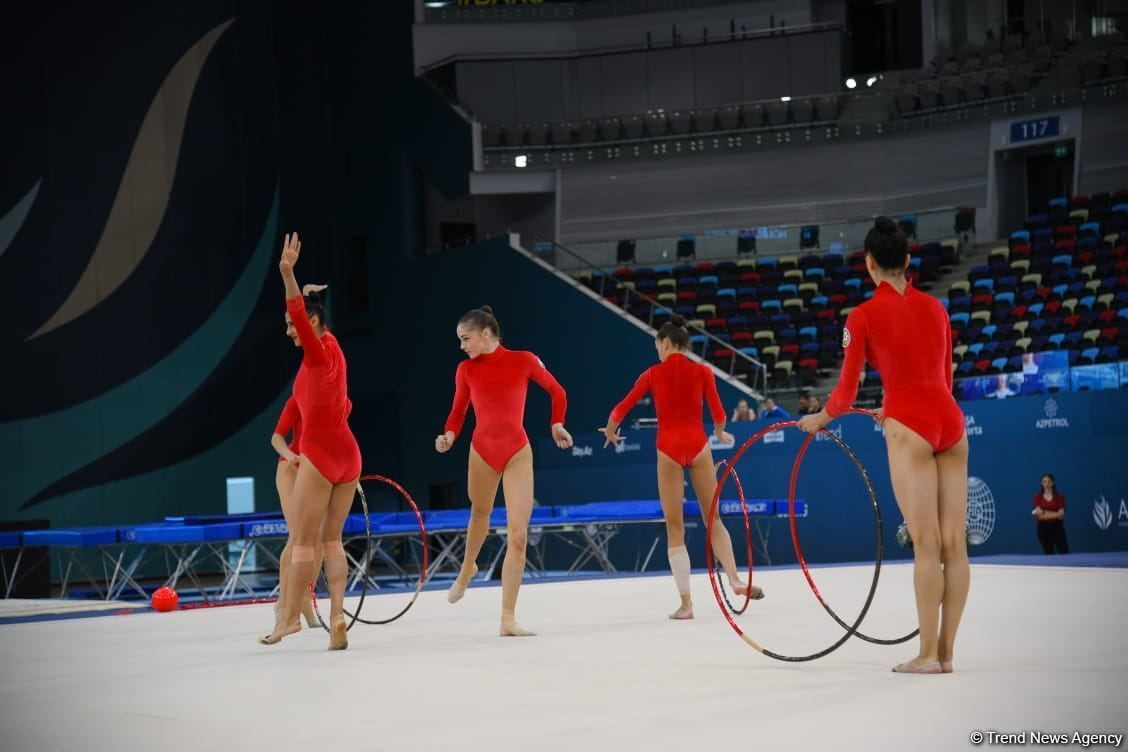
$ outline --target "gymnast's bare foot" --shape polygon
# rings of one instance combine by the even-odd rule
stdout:
[[[690,620],[694,618],[692,604],[683,602],[683,604],[674,612],[670,614],[668,618],[672,620]]]
[[[319,621],[313,612],[311,606],[307,606],[298,618],[299,619],[304,616],[306,625],[312,628],[320,627]],[[274,613],[275,621],[274,630],[278,632],[279,623],[281,615],[281,610],[277,601],[274,606]]]
[[[729,580],[730,587],[737,596],[749,595],[750,599],[755,600],[761,600],[764,596],[763,590],[758,586],[749,586],[740,580]]]
[[[503,618],[500,625],[499,636],[504,637],[527,637],[536,636],[536,632],[525,628],[518,624],[514,618]]]
[[[892,671],[898,673],[935,674],[943,673],[941,663],[932,656],[924,657],[919,656],[911,660],[895,666]]]
[[[478,567],[474,563],[472,570],[468,576],[465,575],[465,567],[460,573],[458,577],[452,585],[448,592],[448,602],[452,604],[457,602],[462,599],[468,586],[478,572]]]
[[[285,627],[276,626],[275,630],[269,635],[259,638],[259,643],[265,645],[274,645],[281,641],[283,637],[296,633],[301,630],[300,620],[293,623]]]
[[[945,651],[942,645],[939,654],[939,660],[941,667],[942,673],[954,673],[951,651]]]
[[[331,621],[329,651],[344,650],[348,648],[347,628],[346,621],[343,614],[332,618]]]

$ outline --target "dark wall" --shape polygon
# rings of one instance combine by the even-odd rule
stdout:
[[[224,476],[254,475],[260,506],[274,506],[274,458],[266,442],[299,360],[282,333],[282,295],[275,264],[281,231],[299,229],[306,243],[298,279],[333,283],[331,298],[340,333],[373,331],[384,263],[423,249],[419,175],[457,191],[469,165],[469,129],[450,112],[434,118],[434,98],[412,78],[409,3],[387,8],[341,3],[322,5],[211,0],[178,7],[134,2],[21,6],[9,12],[7,28],[22,30],[0,48],[3,102],[21,117],[0,118],[0,277],[9,287],[0,387],[10,398],[0,403],[0,518],[48,517],[56,524],[134,521],[174,513],[223,509]],[[366,380],[353,377],[353,398],[363,443],[389,458],[399,446],[393,435],[368,427],[396,420],[399,408]]]
[[[748,0],[741,2],[655,13],[630,13],[573,21],[474,23],[423,23],[414,25],[415,60],[420,72],[425,68],[457,55],[520,57],[547,53],[564,54],[602,51],[645,44],[648,38],[656,45],[670,45],[676,32],[683,41],[696,40],[706,36],[712,40],[726,39],[735,27],[736,33],[782,27],[793,28],[831,19],[814,17],[808,0]]]
[[[985,206],[987,190],[988,125],[982,123],[915,134],[704,157],[631,162],[624,160],[562,170],[562,193],[561,242],[666,236],[716,229],[764,225],[838,221],[858,217],[919,211],[955,206]]]
[[[841,35],[839,31],[820,31],[657,50],[588,55],[569,59],[529,59],[456,62],[457,96],[482,122],[558,121],[641,113],[651,109],[680,110],[786,96],[798,97],[840,91]]]
[[[1124,137],[1124,124],[1128,114],[1128,105],[1121,104],[1107,105],[1089,105],[1084,110],[1084,126],[1079,151],[1080,164],[1078,192],[1085,194],[1118,190],[1128,187],[1128,142]]]

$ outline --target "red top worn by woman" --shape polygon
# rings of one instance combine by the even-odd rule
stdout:
[[[274,433],[284,437],[292,431],[292,438],[288,445],[291,452],[300,456],[301,417],[295,397],[291,396],[285,404],[275,428]],[[278,462],[284,462],[284,458],[280,456]]]
[[[849,313],[843,335],[845,358],[839,382],[824,408],[834,419],[849,410],[856,396],[863,363],[869,361],[881,375],[884,391],[883,412],[886,417],[895,419],[925,439],[938,454],[960,442],[965,430],[964,416],[952,395],[952,340],[948,314],[939,301],[908,284],[903,295],[883,281],[870,299]]]
[[[529,442],[523,424],[528,380],[533,380],[550,394],[552,402],[552,425],[563,424],[567,406],[566,392],[549,372],[539,358],[531,352],[509,350],[499,345],[496,350],[462,362],[456,372],[456,389],[453,405],[444,429],[458,435],[462,429],[468,406],[473,405],[477,423],[471,443],[481,458],[498,473],[503,472],[510,459]]]
[[[1065,498],[1063,494],[1055,492],[1052,500],[1046,500],[1042,492],[1038,492],[1033,498],[1032,509],[1040,508],[1046,512],[1056,512],[1065,509]],[[1061,522],[1061,520],[1039,520],[1039,523],[1046,522]]]
[[[347,394],[347,372],[345,358],[335,337],[327,330],[319,339],[307,316],[303,297],[294,297],[286,301],[286,306],[304,353],[303,361],[294,382],[293,394],[302,420],[301,453],[330,483],[341,483],[354,480],[359,476],[362,464],[360,450],[347,422],[352,406]]]
[[[621,424],[627,413],[648,392],[653,393],[658,423],[656,445],[658,450],[686,468],[707,444],[702,417],[702,402],[707,402],[714,423],[725,423],[726,415],[718,393],[714,373],[710,367],[693,361],[679,353],[673,353],[663,362],[650,368],[639,377],[631,391],[612,411],[611,418]]]

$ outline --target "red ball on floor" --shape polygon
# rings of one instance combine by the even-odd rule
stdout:
[[[162,612],[168,612],[177,608],[179,597],[175,590],[166,586],[158,589],[153,593],[151,600],[152,607],[157,611]]]

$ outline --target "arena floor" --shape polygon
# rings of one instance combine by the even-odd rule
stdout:
[[[526,584],[520,601],[520,621],[541,633],[533,639],[496,638],[500,590],[492,586],[472,588],[461,603],[449,606],[442,591],[428,591],[402,620],[386,627],[356,626],[348,652],[327,653],[325,633],[307,630],[269,648],[254,640],[272,624],[269,604],[160,613],[114,611],[108,616],[1,625],[0,747],[6,750],[192,750],[586,750],[834,749],[838,751],[967,749],[972,731],[1121,734],[1128,730],[1127,569],[974,564],[970,598],[951,676],[893,675],[889,667],[915,653],[915,643],[883,648],[855,640],[812,664],[786,664],[765,657],[744,644],[722,619],[704,574],[694,575],[697,620],[673,623],[664,617],[677,603],[668,575]],[[757,574],[768,598],[753,605],[740,622],[754,638],[775,652],[811,653],[832,642],[840,632],[816,603],[797,569],[774,569]],[[877,598],[862,628],[875,637],[895,637],[912,628],[911,567],[901,564],[884,566]],[[844,618],[856,613],[872,575],[871,567],[843,566],[814,569],[819,588]],[[370,598],[364,614],[376,617],[404,595]]]

